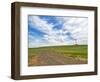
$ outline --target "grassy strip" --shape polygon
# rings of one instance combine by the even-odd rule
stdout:
[[[86,45],[71,45],[67,46],[53,46],[47,47],[33,48],[29,48],[28,50],[29,58],[31,58],[33,56],[37,55],[39,51],[44,51],[47,50],[45,51],[50,51],[50,50],[55,52],[56,53],[60,53],[65,56],[78,57],[87,59],[86,58],[89,56],[87,54],[87,50],[88,46]]]

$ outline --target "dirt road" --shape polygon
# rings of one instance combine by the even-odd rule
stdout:
[[[55,52],[51,50],[47,51],[48,50],[42,50],[44,51],[39,51],[36,56],[32,57],[29,61],[29,66],[41,66],[54,65],[67,65],[71,64],[69,65],[74,64],[85,64],[88,62],[86,60],[82,60],[79,58],[75,58],[67,56],[65,56],[60,53]]]

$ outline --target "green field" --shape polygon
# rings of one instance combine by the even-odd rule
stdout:
[[[34,56],[38,55],[38,52],[42,51],[46,51],[44,50],[48,51],[48,55],[50,51],[57,53],[60,53],[61,55],[73,57],[78,57],[82,58],[87,59],[88,55],[87,54],[87,50],[88,46],[86,45],[70,45],[68,46],[57,46],[47,47],[33,48],[28,48],[28,55],[29,59]]]

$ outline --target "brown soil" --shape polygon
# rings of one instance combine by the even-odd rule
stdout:
[[[62,54],[54,52],[55,51],[49,51],[49,52],[45,50],[38,52],[37,55],[31,58],[28,63],[29,66],[41,66],[54,65],[66,65],[79,64],[85,64],[88,62],[86,60],[79,58],[71,57],[62,55]]]

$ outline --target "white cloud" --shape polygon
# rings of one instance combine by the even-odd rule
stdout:
[[[45,33],[49,33],[52,32],[53,24],[50,24],[48,25],[47,21],[45,21],[41,19],[37,16],[32,16],[32,21],[33,25],[38,26],[35,28]]]
[[[65,17],[61,19],[65,21],[64,22],[63,30],[66,30],[70,32],[72,37],[75,39],[77,39],[78,43],[81,44],[87,44],[88,36],[88,26],[87,22],[88,24],[88,19],[86,18],[77,18],[79,17],[75,18],[68,18]]]
[[[63,27],[59,30],[55,30],[53,29],[54,25],[52,23],[48,24],[46,20],[43,20],[41,19],[37,16],[32,16],[32,19],[31,20],[33,25],[38,26],[33,28],[35,28],[41,31],[42,32],[46,33],[45,34],[43,37],[44,41],[45,40],[44,42],[40,42],[39,40],[35,38],[36,39],[32,38],[35,36],[31,36],[31,38],[34,40],[29,43],[29,47],[34,47],[32,46],[37,47],[46,46],[61,45],[67,45],[67,44],[69,45],[74,43],[74,41],[70,40],[69,39],[68,35],[65,34],[69,32],[70,32],[72,37],[75,39],[77,39],[77,43],[80,44],[87,44],[88,34],[88,27],[87,22],[88,22],[87,18],[80,18],[76,17],[78,18],[72,17],[55,17],[59,20],[57,21],[63,21],[64,23],[63,22]]]

